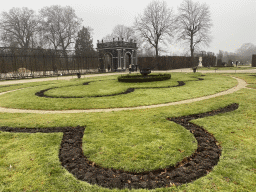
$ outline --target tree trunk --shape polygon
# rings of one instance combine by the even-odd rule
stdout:
[[[159,66],[158,61],[158,45],[157,43],[155,48],[156,50],[156,57],[155,55],[156,60],[154,68],[157,69],[158,69],[158,64]]]
[[[191,33],[191,40],[190,44],[191,58],[191,64],[192,68],[196,67],[194,65],[194,57],[193,53],[194,55],[193,41],[193,33]]]

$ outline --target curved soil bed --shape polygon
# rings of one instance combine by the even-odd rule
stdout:
[[[35,93],[36,96],[48,98],[77,98],[94,97],[102,97],[115,96],[125,94],[131,93],[135,91],[135,89],[151,89],[164,88],[168,88],[182,86],[186,84],[182,81],[178,81],[178,85],[174,86],[157,87],[149,87],[133,88],[129,88],[125,91],[120,93],[105,95],[88,96],[75,96],[77,97],[73,96],[51,96],[45,95],[45,92],[52,89],[59,88],[57,87],[56,87],[45,89]],[[83,83],[83,85],[89,85],[90,82],[85,82],[87,83]]]
[[[78,179],[92,184],[96,184],[108,188],[120,188],[118,189],[126,188],[133,189],[144,188],[151,189],[183,184],[191,182],[206,175],[218,163],[221,153],[221,149],[213,135],[209,133],[201,127],[188,121],[191,120],[233,111],[237,109],[239,105],[235,103],[223,108],[205,113],[179,117],[171,118],[166,119],[181,125],[190,131],[195,137],[198,143],[198,147],[195,153],[179,162],[174,166],[170,166],[163,169],[137,173],[129,172],[121,170],[109,169],[101,167],[90,161],[84,156],[82,148],[82,139],[85,127],[67,127],[45,128],[22,128],[0,127],[0,131],[33,133],[40,132],[44,133],[59,132],[63,132],[63,137],[60,148],[59,157],[62,166],[75,176]]]

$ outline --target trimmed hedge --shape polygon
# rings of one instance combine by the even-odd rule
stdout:
[[[185,68],[190,68],[194,66],[191,63],[191,57],[179,56],[159,56],[158,58],[152,57],[138,57],[138,64],[140,69],[145,68],[150,68],[156,70],[167,70]],[[194,57],[194,63],[197,64],[199,63],[199,57]]]
[[[222,59],[218,59],[217,62],[217,66],[219,67],[223,67],[222,63]]]
[[[214,67],[216,63],[216,57],[214,56],[206,56],[202,57],[202,63],[203,67]]]
[[[252,55],[252,67],[256,67],[256,55]]]
[[[167,80],[171,78],[171,74],[161,74],[153,75],[155,74],[151,74],[146,76],[138,75],[123,75],[118,77],[118,81],[121,82],[127,82],[131,83],[140,82],[147,82],[158,81],[162,81]]]

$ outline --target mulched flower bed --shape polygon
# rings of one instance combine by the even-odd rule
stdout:
[[[128,94],[134,92],[136,88],[137,89],[150,89],[165,88],[169,88],[174,87],[183,86],[186,84],[182,81],[178,81],[178,85],[174,86],[157,87],[147,87],[133,88],[129,88],[125,91],[120,93],[104,95],[88,96],[49,96],[44,94],[46,91],[57,88],[59,87],[56,87],[45,89],[35,93],[36,96],[48,98],[77,98],[94,97],[102,97],[115,96],[124,94]],[[90,82],[86,82],[84,83],[82,84],[84,85],[89,85]],[[203,80],[202,78],[201,80]]]
[[[179,162],[174,166],[170,166],[163,169],[137,173],[105,168],[101,167],[90,161],[84,156],[82,148],[82,139],[84,135],[85,126],[69,127],[43,128],[22,128],[0,127],[0,131],[33,133],[40,132],[44,133],[63,132],[63,138],[60,146],[59,157],[62,166],[75,176],[78,179],[92,184],[96,184],[106,188],[117,188],[121,189],[125,188],[134,189],[142,188],[151,189],[185,184],[204,176],[211,171],[214,166],[218,163],[221,152],[221,148],[220,146],[212,134],[208,133],[204,128],[190,122],[191,120],[228,112],[236,110],[239,106],[239,105],[235,103],[226,107],[205,113],[179,117],[170,118],[166,119],[181,125],[190,131],[195,137],[198,143],[198,147],[195,153]]]

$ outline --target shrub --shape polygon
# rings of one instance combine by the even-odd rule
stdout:
[[[222,67],[223,66],[222,63],[222,59],[218,59],[217,61],[217,65],[218,67]]]
[[[256,55],[252,55],[252,67],[256,67]]]
[[[145,82],[160,81],[167,80],[171,78],[171,74],[151,74],[146,76],[138,75],[123,75],[118,77],[118,81],[121,82],[127,82],[131,83],[138,82]]]

